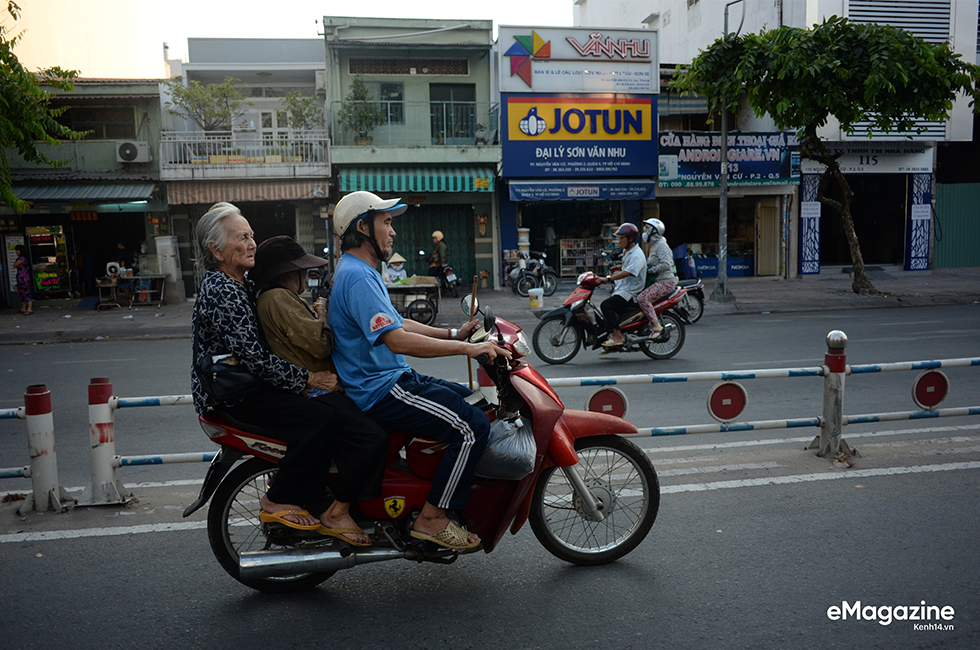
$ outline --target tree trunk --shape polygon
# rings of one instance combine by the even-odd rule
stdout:
[[[801,152],[807,157],[828,166],[821,177],[816,199],[822,204],[831,207],[841,216],[848,243],[853,269],[852,289],[855,293],[866,292],[874,292],[875,288],[866,271],[850,208],[854,194],[839,167],[838,160],[841,154],[830,155],[822,142],[815,134],[815,130],[807,128],[801,141]],[[832,177],[835,179],[843,197],[840,202],[826,196],[826,190]]]

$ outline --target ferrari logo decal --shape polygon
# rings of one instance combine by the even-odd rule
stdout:
[[[405,497],[389,497],[384,500],[384,506],[387,513],[393,518],[400,518],[403,514],[405,510]]]

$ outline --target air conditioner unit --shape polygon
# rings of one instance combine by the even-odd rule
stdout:
[[[142,163],[149,162],[152,158],[147,141],[118,141],[116,144],[116,158],[117,162],[130,163]]]

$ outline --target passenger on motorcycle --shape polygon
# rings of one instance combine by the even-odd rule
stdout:
[[[613,234],[619,238],[618,244],[624,251],[621,270],[600,280],[600,284],[611,281],[615,282],[612,296],[601,303],[602,315],[612,328],[612,336],[602,344],[606,349],[624,344],[625,339],[618,326],[622,316],[629,310],[631,304],[636,304],[637,297],[644,288],[647,268],[642,249],[638,246],[639,230],[633,223],[624,223]]]
[[[425,503],[410,535],[453,549],[475,548],[480,542],[479,537],[459,527],[449,519],[446,510],[466,507],[475,466],[485,448],[490,427],[487,415],[464,400],[473,393],[460,385],[417,374],[406,362],[403,354],[426,358],[459,355],[475,357],[486,353],[492,360],[498,353],[510,357],[510,353],[487,342],[472,345],[464,340],[477,321],[466,322],[460,329],[441,329],[402,319],[394,308],[376,266],[391,254],[395,234],[391,219],[408,209],[396,199],[384,200],[370,192],[358,191],[345,196],[337,205],[334,214],[334,231],[341,239],[342,256],[336,269],[329,321],[339,342],[332,357],[348,394],[365,413],[391,432],[407,431],[449,443]]]
[[[254,267],[249,273],[258,294],[257,307],[259,321],[271,351],[291,363],[309,370],[329,372],[334,380],[325,388],[307,388],[306,396],[323,404],[332,411],[334,426],[345,433],[331,449],[330,455],[338,470],[337,482],[332,491],[335,499],[321,517],[322,534],[338,538],[358,546],[370,546],[371,540],[349,515],[350,502],[380,497],[389,437],[382,428],[360,411],[350,398],[344,394],[331,359],[335,336],[327,323],[326,298],[321,296],[313,310],[301,296],[306,288],[307,270],[327,265],[327,260],[306,253],[301,245],[288,236],[276,236],[262,242],[256,249]]]
[[[307,399],[301,394],[307,387],[326,388],[330,373],[312,371],[289,362],[269,351],[261,334],[253,300],[247,286],[246,272],[254,266],[256,247],[250,225],[235,205],[223,202],[214,205],[198,222],[196,236],[202,253],[196,263],[206,271],[193,309],[192,330],[194,353],[191,376],[194,406],[198,415],[212,410],[266,429],[287,445],[284,457],[280,460],[275,480],[260,500],[261,520],[306,530],[317,530],[321,524],[302,504],[313,506],[322,502],[326,489],[331,447],[348,433],[336,428],[334,410],[314,400]],[[252,374],[268,384],[246,398],[228,403],[218,403],[205,390],[198,376],[197,368],[206,358],[231,355]]]
[[[674,264],[672,252],[664,237],[665,227],[660,219],[652,218],[644,221],[644,238],[650,245],[649,253],[646,260],[647,268],[647,279],[652,282],[638,295],[638,303],[654,329],[648,337],[652,340],[662,337],[663,328],[657,317],[654,305],[659,299],[670,294],[677,285],[677,279],[673,271]]]

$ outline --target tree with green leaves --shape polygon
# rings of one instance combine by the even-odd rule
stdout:
[[[51,94],[46,87],[67,93],[74,90],[73,79],[77,77],[77,72],[56,67],[36,72],[28,71],[20,62],[12,50],[21,37],[20,33],[12,34],[5,23],[7,17],[0,18],[0,202],[19,212],[30,208],[30,203],[18,199],[13,192],[10,164],[7,157],[9,150],[15,149],[24,161],[57,167],[63,166],[67,161],[50,159],[38,149],[38,144],[57,145],[63,140],[76,140],[84,138],[87,133],[74,131],[58,122],[57,118],[67,110],[69,106],[51,107]],[[20,7],[12,0],[8,0],[6,11],[12,21],[19,19]]]
[[[292,91],[285,94],[283,101],[289,120],[289,125],[292,129],[309,131],[324,128],[325,122],[322,102],[315,97],[305,95],[299,91]]]
[[[241,81],[232,77],[226,77],[222,83],[204,85],[194,79],[185,85],[181,76],[161,81],[171,99],[165,103],[171,114],[194,122],[206,132],[226,130],[230,130],[237,119],[244,115],[246,107],[251,105],[236,86]]]
[[[918,120],[946,121],[958,93],[972,95],[971,105],[976,112],[980,67],[962,60],[946,43],[928,43],[901,29],[881,24],[859,24],[834,16],[808,30],[786,26],[753,34],[726,35],[700,53],[674,83],[677,90],[699,93],[707,97],[710,111],[737,110],[741,95],[758,115],[769,114],[779,130],[798,129],[801,155],[826,166],[819,184],[818,201],[841,214],[854,268],[853,291],[875,290],[866,272],[851,212],[854,193],[837,164],[842,152],[831,152],[817,132],[833,116],[847,135],[856,133],[861,123],[867,122],[866,131],[915,132]],[[832,179],[839,189],[840,201],[826,194]]]
[[[386,114],[377,101],[370,96],[368,88],[360,76],[355,76],[352,80],[349,92],[338,114],[338,121],[345,130],[352,132],[359,138],[367,138],[373,129],[384,124],[387,120]]]

